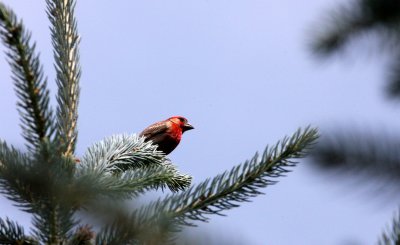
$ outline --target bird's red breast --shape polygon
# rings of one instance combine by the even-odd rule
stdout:
[[[177,146],[180,142],[183,132],[195,128],[190,124],[189,124],[187,119],[183,117],[179,116],[174,116],[162,121],[158,122],[151,125],[142,131],[139,135],[145,137],[145,141],[152,141],[152,143],[158,145],[157,149],[167,154],[171,153]]]

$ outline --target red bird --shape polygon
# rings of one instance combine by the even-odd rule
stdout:
[[[180,141],[183,133],[194,128],[191,124],[189,124],[187,119],[181,116],[174,116],[162,121],[158,122],[151,125],[142,131],[138,136],[144,136],[146,142],[151,140],[153,144],[158,145],[157,150],[164,152],[167,155],[173,151],[176,148]]]

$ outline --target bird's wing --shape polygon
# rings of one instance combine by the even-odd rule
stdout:
[[[167,131],[168,127],[167,123],[162,121],[163,122],[158,122],[151,125],[142,131],[139,135],[140,136],[144,136],[147,140],[151,140],[157,135],[165,133]]]

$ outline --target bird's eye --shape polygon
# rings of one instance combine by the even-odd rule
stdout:
[[[179,118],[180,121],[183,122],[186,120],[183,118]]]

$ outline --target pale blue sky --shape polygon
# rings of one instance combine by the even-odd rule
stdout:
[[[92,143],[115,133],[138,132],[151,123],[175,115],[184,115],[195,126],[195,130],[185,133],[182,144],[170,156],[182,171],[192,174],[196,182],[215,175],[253,156],[256,150],[262,151],[267,144],[273,144],[284,136],[293,133],[298,127],[310,124],[322,129],[350,125],[384,128],[388,131],[399,129],[400,122],[396,105],[387,103],[383,97],[381,80],[384,76],[384,56],[374,56],[374,50],[360,57],[355,54],[322,65],[311,57],[306,47],[314,25],[324,17],[324,11],[342,1],[325,0],[295,1],[288,0],[276,1],[201,0],[191,1],[176,0],[118,1],[80,0],[77,5],[78,28],[82,37],[81,52],[82,75],[79,125],[78,154],[82,154]],[[342,244],[351,241],[360,244],[374,244],[384,228],[390,222],[400,200],[382,201],[370,201],[370,195],[352,189],[350,183],[330,178],[309,168],[304,160],[288,177],[281,178],[279,184],[264,189],[266,194],[253,199],[253,203],[245,203],[239,208],[226,212],[227,217],[212,217],[210,223],[199,226],[236,239],[240,238],[252,244],[303,245]],[[33,33],[53,94],[55,89],[51,41],[49,33],[44,1],[6,0]],[[3,116],[0,122],[0,138],[18,146],[22,145],[9,67],[2,52],[0,60],[0,111]],[[0,217],[8,216],[28,225],[29,221],[3,198],[0,202]]]

